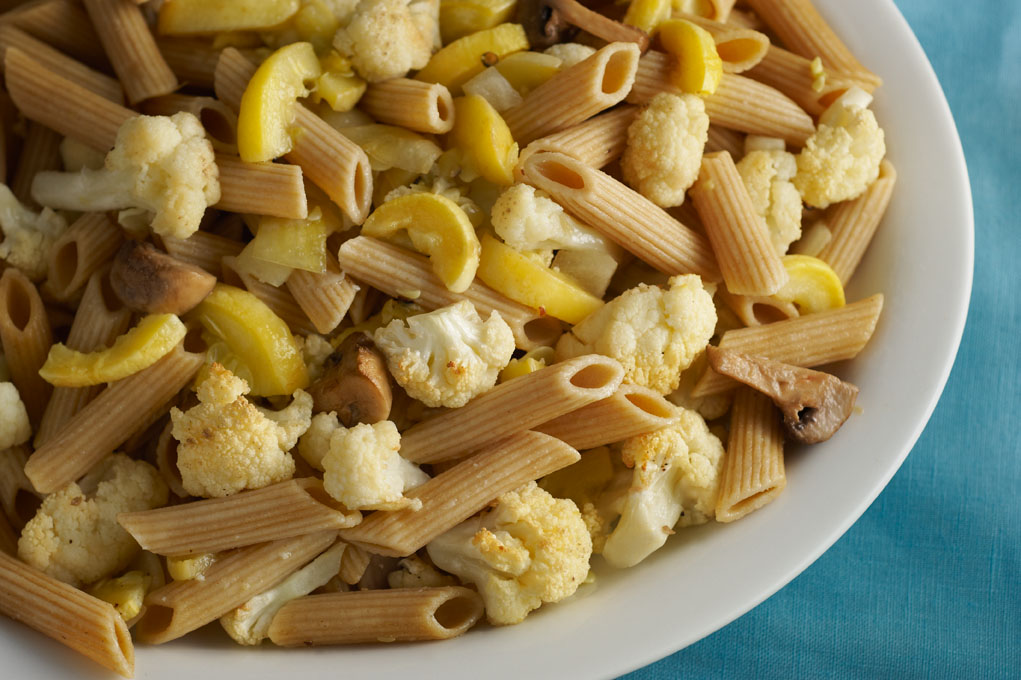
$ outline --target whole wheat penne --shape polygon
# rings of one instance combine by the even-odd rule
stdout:
[[[559,13],[562,19],[568,23],[581,29],[587,33],[609,43],[618,42],[633,42],[643,51],[648,47],[649,40],[647,35],[641,30],[614,20],[600,13],[586,7],[576,0],[551,0],[549,5]]]
[[[127,677],[132,677],[134,669],[134,654],[131,636],[123,619],[112,605],[51,577],[5,554],[0,554],[0,613],[19,621],[86,656],[107,668]]]
[[[655,391],[645,387],[624,383],[610,396],[540,424],[532,429],[558,438],[578,450],[587,450],[665,428],[675,424],[679,419],[678,408]]]
[[[730,330],[724,333],[718,347],[768,358],[808,368],[853,358],[864,348],[874,331],[883,307],[883,294],[877,294],[843,307],[755,327]],[[692,391],[692,397],[702,397],[727,391],[737,385],[734,381],[707,369]]]
[[[273,587],[331,545],[336,539],[336,531],[324,531],[243,548],[221,557],[203,572],[203,578],[175,581],[149,593],[145,599],[147,610],[134,629],[138,640],[150,644],[160,644],[171,641],[215,620],[251,599],[255,595]]]
[[[770,46],[769,38],[764,33],[748,28],[727,24],[722,21],[683,12],[674,12],[671,17],[685,19],[705,29],[712,35],[718,54],[721,58],[723,70],[730,73],[741,73],[753,67],[764,58]]]
[[[852,85],[853,81],[826,70],[814,68],[812,59],[806,58],[773,45],[769,49],[765,57],[753,68],[745,74],[782,92],[793,100],[808,113],[816,116],[820,114]]]
[[[734,130],[714,125],[710,125],[708,131],[708,137],[704,151],[708,153],[720,151],[726,151],[735,157],[739,157],[743,155],[744,143],[744,135]]]
[[[290,219],[305,219],[308,215],[308,207],[301,167],[282,163],[246,163],[236,156],[219,153],[217,159],[221,197],[215,208],[226,211],[280,217]]]
[[[273,619],[269,629],[269,638],[274,644],[293,647],[374,642],[435,640],[457,637],[472,627],[484,614],[484,605],[478,592],[459,586],[408,588],[343,592],[306,596],[292,600],[283,606]]]
[[[543,152],[531,155],[522,166],[524,181],[546,192],[569,212],[619,245],[662,272],[670,274],[696,273],[711,281],[719,281],[720,275],[711,248],[704,238],[679,222],[648,199],[601,171],[563,154],[551,152]]]
[[[24,466],[29,454],[28,447],[21,445],[0,451],[0,511],[0,516],[6,517],[10,527],[20,530],[33,517],[42,500],[24,473]]]
[[[424,484],[406,492],[405,496],[420,500],[423,506],[418,510],[378,511],[371,514],[357,527],[341,530],[341,538],[377,554],[391,556],[407,556],[422,548],[434,538],[476,513],[498,496],[579,460],[580,456],[577,451],[559,440],[541,433],[525,431],[513,435],[442,472]]]
[[[357,584],[362,578],[368,566],[371,559],[371,554],[360,547],[349,544],[342,557],[339,575],[342,581],[350,585]]]
[[[218,552],[325,530],[347,528],[355,525],[362,519],[358,511],[350,511],[326,494],[322,481],[314,478],[304,478],[285,481],[259,489],[241,492],[227,497],[204,500],[147,511],[121,513],[116,519],[144,549],[157,554],[179,556]]]
[[[108,69],[109,63],[98,37],[86,13],[79,4],[73,0],[45,0],[26,3],[0,16],[0,22],[13,24],[33,36],[69,55],[97,68]]]
[[[871,92],[882,83],[882,79],[860,63],[818,12],[810,0],[749,0],[749,4],[763,21],[775,32],[785,46],[793,52],[810,59],[820,56],[825,66],[840,74],[851,78],[864,89]]]
[[[15,104],[25,117],[52,129],[64,136],[68,136],[104,152],[114,145],[118,128],[123,122],[137,115],[137,113],[100,96],[76,83],[51,71],[15,47],[9,47],[4,56],[4,73],[8,91]],[[58,91],[61,96],[52,96]]]
[[[616,360],[599,355],[591,354],[560,362],[498,385],[459,408],[444,413],[412,427],[403,434],[401,440],[401,456],[416,463],[436,463],[460,458],[479,450],[488,444],[611,396],[620,387],[623,377],[623,369]]]
[[[429,310],[453,304],[462,299],[470,300],[482,317],[487,317],[494,311],[498,311],[503,319],[511,327],[517,347],[527,350],[552,343],[560,333],[560,323],[551,317],[541,315],[538,311],[513,301],[477,281],[473,282],[465,292],[459,294],[451,293],[434,273],[426,257],[381,240],[359,236],[345,242],[339,249],[338,260],[342,270],[354,278],[394,297],[411,297],[418,304]]]
[[[124,239],[123,230],[109,218],[108,213],[84,213],[55,241],[48,254],[48,276],[45,289],[58,300],[67,301],[74,297],[96,272],[110,261]]]
[[[237,119],[236,113],[221,101],[211,97],[177,94],[176,93],[152,98],[144,102],[141,108],[147,115],[170,115],[182,111],[188,112],[196,116],[202,124],[215,150],[219,152],[232,155],[237,153],[237,141],[236,137]]]
[[[53,387],[40,377],[38,371],[45,361],[53,340],[52,332],[43,302],[35,285],[18,269],[11,267],[5,270],[0,278],[0,340],[11,377],[24,403],[33,428],[38,427]]]
[[[826,213],[825,222],[831,233],[831,238],[817,256],[830,265],[845,285],[851,278],[875,233],[889,204],[897,177],[896,171],[890,161],[882,160],[878,177],[858,198],[833,205]]]
[[[221,262],[222,277],[224,282],[246,290],[254,295],[260,300],[288,325],[293,332],[303,335],[316,332],[315,327],[291,294],[288,289],[271,285],[258,280],[253,276],[238,269],[235,265],[235,257],[227,257]]]
[[[120,83],[115,79],[91,68],[64,54],[12,24],[0,24],[0,56],[10,47],[17,48],[48,69],[111,101],[119,104],[124,102],[124,94]]]
[[[128,99],[132,105],[155,96],[169,94],[178,88],[178,82],[156,45],[155,40],[137,3],[130,0],[83,0],[94,27],[115,71],[124,87]]]
[[[731,310],[735,313],[744,325],[749,327],[772,323],[777,321],[796,318],[800,316],[800,312],[793,302],[780,300],[773,296],[763,296],[735,295],[728,292],[725,287],[717,290],[717,297]]]
[[[353,222],[361,224],[368,214],[372,196],[372,178],[369,160],[364,151],[321,118],[300,104],[294,104],[294,127],[301,132],[294,135],[293,149],[284,157],[289,161],[300,166],[309,179],[325,192]],[[235,110],[239,109],[244,89],[257,68],[236,49],[228,48],[221,53],[215,72],[215,87],[217,96]]]
[[[126,309],[110,288],[107,271],[98,271],[90,278],[78,307],[65,344],[72,349],[88,353],[108,346],[121,334],[127,330],[131,319],[131,311]],[[44,412],[34,440],[35,447],[39,448],[52,438],[67,422],[103,390],[101,385],[82,387],[55,387]]]
[[[756,213],[746,188],[729,153],[725,151],[704,154],[698,179],[689,191],[711,244],[728,290],[734,294],[773,295],[788,281],[787,272],[770,239],[765,220]]]
[[[25,140],[20,152],[16,169],[11,184],[11,190],[22,203],[32,206],[37,205],[31,197],[31,182],[38,171],[61,169],[60,145],[61,137],[49,128],[29,120],[26,126]]]
[[[187,498],[191,495],[184,488],[180,471],[177,466],[177,452],[178,442],[172,435],[173,423],[169,419],[164,426],[156,442],[154,453],[155,463],[157,468],[171,492],[180,498]]]
[[[602,48],[581,62],[561,71],[526,95],[521,103],[503,112],[503,116],[514,138],[519,144],[524,145],[540,137],[571,127],[622,101],[630,90],[634,81],[640,53],[636,44],[628,42],[615,42]]]
[[[295,269],[289,277],[286,283],[288,290],[298,305],[315,327],[316,331],[322,334],[329,334],[337,327],[346,315],[359,288],[355,282],[341,271],[336,259],[328,252],[327,257],[327,272],[316,273]]]
[[[439,134],[449,132],[454,122],[453,100],[447,87],[438,83],[431,83],[405,78],[395,78],[386,81],[370,84],[358,103],[359,107],[379,122],[403,127],[420,132]]]
[[[528,144],[519,156],[519,167],[530,155],[542,151],[553,151],[565,154],[595,168],[602,168],[621,156],[627,144],[627,131],[637,112],[637,107],[625,105],[593,117],[581,123],[535,140]]]
[[[65,483],[78,478],[138,430],[151,424],[153,417],[165,409],[173,396],[189,382],[203,362],[205,355],[188,352],[180,343],[174,350],[146,369],[111,384],[79,412],[44,445],[34,452],[24,470],[37,490],[46,493],[54,491]]]
[[[740,386],[735,392],[731,415],[728,442],[721,475],[720,490],[715,509],[716,521],[731,522],[769,503],[781,493],[786,484],[783,451],[783,435],[778,411],[770,398],[748,387]]]
[[[794,145],[802,146],[815,129],[811,117],[793,101],[776,89],[740,75],[724,73],[715,93],[705,98],[706,111],[712,124],[752,134],[781,138]],[[650,51],[641,57],[633,87],[627,98],[628,103],[643,104],[662,91],[681,94],[681,90],[674,85],[670,76],[672,66],[671,57],[663,52]]]
[[[186,38],[157,37],[157,46],[168,65],[182,83],[206,89],[213,89],[215,68],[222,48],[214,46],[209,40]],[[234,48],[254,62],[258,60],[253,50]]]
[[[205,231],[197,231],[186,239],[179,239],[167,236],[162,237],[162,242],[165,250],[176,259],[199,267],[219,277],[221,272],[221,263],[224,258],[238,255],[244,247],[244,243]]]

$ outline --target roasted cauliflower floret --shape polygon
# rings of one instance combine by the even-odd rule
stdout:
[[[592,549],[591,538],[577,506],[572,501],[555,498],[531,482],[519,489],[500,496],[494,509],[466,521],[433,540],[427,547],[428,555],[438,567],[476,585],[484,601],[488,620],[495,625],[518,624],[533,610],[545,603],[557,602],[573,594],[587,576]]]
[[[793,154],[785,151],[754,150],[746,154],[736,165],[756,212],[765,219],[772,244],[779,255],[785,254],[791,243],[801,236],[802,199],[800,194],[791,181],[797,172],[797,163]]]
[[[118,131],[114,148],[107,154],[103,168],[98,170],[83,169],[77,173],[41,172],[36,175],[32,187],[33,198],[42,205],[54,208],[82,211],[98,211],[134,208],[152,213],[151,229],[159,235],[185,239],[197,230],[206,208],[220,200],[219,176],[213,149],[198,118],[186,111],[169,116],[138,116],[123,123]]]
[[[628,129],[628,142],[621,161],[623,176],[629,185],[661,207],[677,206],[683,203],[686,191],[697,179],[708,134],[709,121],[703,100],[696,95],[659,93],[639,113]]]
[[[495,231],[508,245],[520,251],[606,249],[607,241],[601,234],[577,221],[564,211],[562,207],[543,193],[526,184],[516,184],[503,191],[492,207],[490,218]]]
[[[390,372],[411,397],[429,406],[460,407],[495,384],[499,371],[509,363],[514,350],[514,341],[511,329],[496,311],[484,322],[470,302],[463,300],[452,305],[402,320],[397,319],[375,331],[374,340],[378,348],[385,354]]]
[[[679,425],[626,440],[621,447],[624,463],[634,467],[632,484],[626,496],[621,518],[604,545],[603,555],[610,564],[617,567],[632,567],[663,545],[674,528],[703,523],[713,518],[724,449],[719,439],[710,432],[704,420],[694,411],[682,409]]]
[[[28,441],[32,434],[31,427],[26,408],[15,385],[10,382],[1,382],[0,387],[0,451]]]
[[[312,420],[312,424],[299,443],[299,454],[314,467],[324,471],[324,484],[326,492],[352,510],[395,510],[407,507],[421,508],[421,501],[404,497],[403,492],[424,483],[430,477],[414,464],[399,456],[400,434],[392,421],[383,421],[371,425],[362,423],[350,428],[343,427],[334,412],[317,414]]]
[[[65,219],[48,208],[43,208],[39,214],[22,205],[5,184],[0,184],[0,229],[2,236],[0,243],[0,257],[10,265],[19,269],[31,280],[38,281],[46,277],[48,268],[47,256],[54,242],[68,228]]]
[[[124,570],[139,550],[138,544],[117,522],[118,513],[148,510],[165,505],[168,499],[168,489],[157,470],[145,462],[133,460],[122,454],[114,454],[103,461],[77,483],[71,482],[45,498],[35,516],[25,525],[18,543],[18,556],[24,561],[53,577],[76,586],[92,583]]]
[[[806,204],[822,209],[833,203],[852,199],[861,194],[878,176],[880,163],[886,152],[884,133],[878,124],[872,111],[867,108],[872,97],[857,87],[852,87],[839,98],[821,115],[816,132],[809,138],[797,159],[797,172],[793,181]]]
[[[406,75],[408,71],[424,67],[431,56],[438,31],[438,3],[415,3],[423,7],[410,8],[408,0],[361,0],[346,26],[337,31],[333,44],[339,52],[350,59],[359,76],[372,83]]]
[[[668,289],[642,284],[626,291],[589,316],[560,338],[556,348],[557,361],[595,352],[617,359],[625,369],[625,381],[645,386],[664,394],[677,389],[681,373],[705,347],[713,333],[717,315],[712,299],[696,274],[670,277]]]
[[[243,395],[250,391],[246,382],[215,362],[196,391],[200,404],[184,412],[177,408],[171,409],[172,434],[178,441],[178,465],[185,490],[190,494],[209,498],[227,496],[246,489],[255,489],[292,478],[295,468],[294,460],[288,452],[308,428],[311,420],[312,398],[305,391],[297,390],[290,405],[281,411],[275,412],[255,407]]]
[[[555,44],[544,50],[544,53],[555,57],[561,60],[560,70],[568,68],[586,59],[596,52],[596,49],[590,46],[572,42]]]

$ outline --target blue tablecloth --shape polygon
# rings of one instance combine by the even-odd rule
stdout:
[[[1021,220],[1017,201],[1021,186],[1021,0],[896,0],[933,64],[953,111],[966,155],[974,198],[976,233],[975,278],[970,310],[959,354],[944,393],[924,433],[891,483],[851,530],[803,574],[763,604],[715,634],[663,660],[626,676],[628,680],[684,678],[1021,678],[1021,362]]]

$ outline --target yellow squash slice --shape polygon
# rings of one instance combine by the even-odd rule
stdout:
[[[519,149],[505,121],[486,99],[478,95],[469,95],[454,100],[455,114],[455,124],[448,136],[448,146],[458,150],[465,165],[483,178],[498,185],[507,186],[513,184],[513,169],[518,160]]]
[[[802,315],[843,307],[845,303],[845,294],[839,277],[828,264],[818,258],[797,254],[783,256],[782,261],[788,274],[788,282],[773,296],[779,300],[795,304]]]
[[[681,19],[671,19],[660,23],[656,32],[666,52],[672,55],[676,61],[672,74],[675,83],[683,92],[705,96],[713,94],[716,90],[722,77],[722,61],[717,52],[714,39],[709,32],[689,21]]]
[[[422,81],[444,84],[454,96],[459,95],[465,82],[506,55],[529,49],[529,44],[522,25],[506,23],[485,30],[481,30],[454,41],[435,53],[423,69],[416,74],[415,78]]]
[[[301,0],[232,0],[228,2],[204,0],[170,0],[160,5],[157,29],[161,35],[185,36],[196,35],[210,35],[225,32],[266,30],[278,26],[297,14]]]

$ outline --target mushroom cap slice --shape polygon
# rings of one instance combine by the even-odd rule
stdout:
[[[313,412],[335,411],[344,427],[352,427],[359,423],[373,424],[388,419],[392,405],[392,392],[385,360],[368,335],[359,331],[348,337],[328,360],[328,364],[322,376],[309,387],[308,391],[313,398]]]
[[[110,273],[111,287],[126,307],[135,311],[153,314],[175,314],[180,316],[197,306],[212,291],[217,278],[198,267],[181,261],[145,242],[129,240],[124,242],[116,254]]]
[[[784,428],[789,438],[800,443],[817,443],[830,438],[849,417],[858,393],[857,387],[830,374],[787,364],[762,357],[709,346],[706,351],[709,363],[716,372],[734,379],[770,397],[783,413]]]

